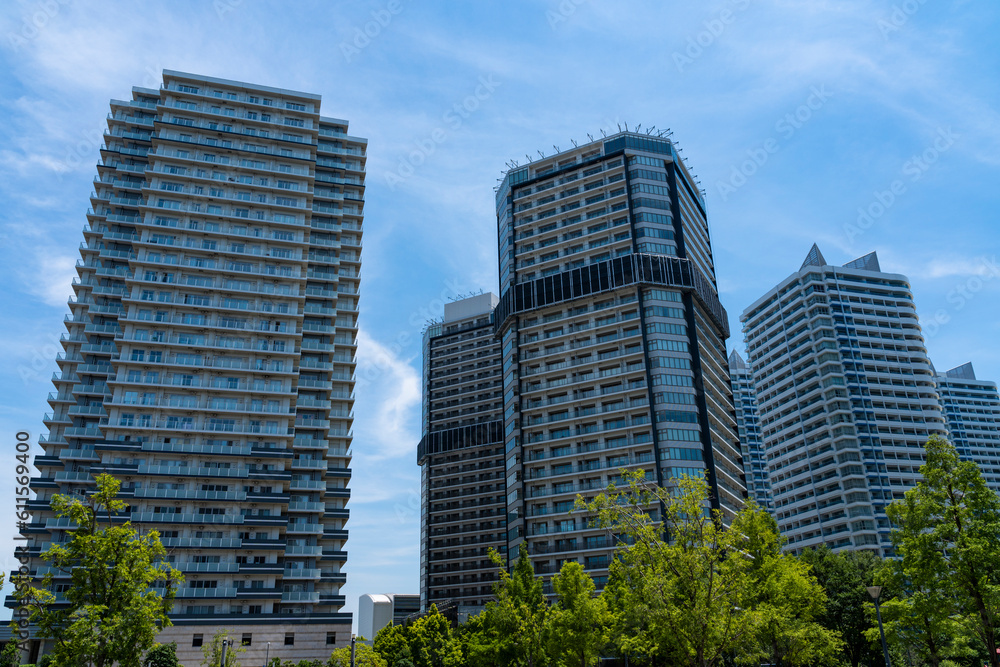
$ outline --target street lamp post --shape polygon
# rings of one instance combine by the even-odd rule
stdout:
[[[879,626],[881,641],[886,667],[891,667],[890,659],[885,637],[884,630],[880,613],[880,595],[882,591],[882,586],[869,586],[867,591],[874,601],[876,608],[877,617]]]
[[[350,663],[350,667],[355,667],[356,649],[356,636],[352,636],[351,640]]]
[[[263,667],[267,667],[268,663],[269,655],[269,649],[271,641],[266,643],[266,648],[265,659]]]
[[[227,648],[232,646],[232,640],[227,639],[223,639],[221,647],[220,667],[226,667]]]

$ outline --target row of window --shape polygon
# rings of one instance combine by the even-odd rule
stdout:
[[[275,106],[275,100],[270,98],[264,98],[253,95],[241,96],[234,92],[214,89],[209,94],[208,89],[204,92],[198,87],[187,84],[176,84],[174,89],[180,92],[192,94],[210,95],[217,98],[235,101],[239,100],[254,104],[260,104],[264,106]],[[305,104],[285,101],[283,105],[285,109],[304,112],[306,108]]]

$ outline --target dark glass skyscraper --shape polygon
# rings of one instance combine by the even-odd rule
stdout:
[[[497,569],[487,556],[491,547],[505,553],[505,501],[502,429],[502,401],[499,344],[494,335],[492,312],[497,300],[496,294],[482,294],[446,304],[443,321],[433,324],[424,331],[423,379],[423,431],[417,454],[421,472],[421,522],[420,587],[422,608],[450,601],[475,613],[491,596]]]
[[[567,560],[579,560],[601,584],[615,546],[605,531],[596,528],[584,513],[573,509],[577,493],[589,498],[620,478],[620,469],[645,470],[646,478],[664,485],[682,474],[705,474],[711,489],[712,505],[730,519],[743,503],[745,492],[725,346],[729,333],[727,316],[719,301],[704,200],[669,139],[627,131],[509,170],[496,194],[501,298],[493,317],[501,346],[508,549],[511,554],[526,540],[538,573],[553,573]]]

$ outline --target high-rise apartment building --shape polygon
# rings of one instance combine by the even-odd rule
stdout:
[[[773,511],[766,457],[760,431],[757,401],[750,368],[735,349],[729,355],[729,367],[735,412],[748,496],[769,512]]]
[[[48,507],[52,494],[87,494],[99,472],[117,476],[136,528],[159,531],[171,563],[186,575],[171,614],[174,625],[160,633],[159,641],[176,641],[182,662],[200,662],[200,644],[225,627],[249,648],[245,659],[260,660],[269,641],[272,657],[294,645],[295,658],[326,658],[332,645],[349,641],[352,616],[343,614],[350,465],[366,140],[348,135],[348,121],[320,116],[320,96],[164,70],[160,89],[133,88],[131,100],[112,100],[70,302],[46,425],[49,429],[31,486],[38,497],[31,502],[32,521],[25,530],[34,575],[45,573],[39,552],[71,537],[69,520],[55,518]],[[56,572],[57,588],[68,575]]]
[[[711,489],[713,506],[731,518],[746,498],[726,358],[727,316],[719,301],[704,201],[669,139],[632,132],[623,132],[508,170],[496,194],[501,298],[494,315],[502,353],[503,409],[502,435],[506,470],[508,552],[513,554],[525,540],[538,573],[553,573],[567,560],[578,560],[602,585],[615,546],[607,534],[573,506],[578,493],[591,498],[620,477],[620,469],[645,470],[648,479],[664,484],[683,474],[705,474]]]
[[[1000,493],[1000,400],[996,383],[977,379],[971,362],[936,375],[937,390],[946,419],[949,440],[953,443],[962,459],[977,462],[987,484]]]
[[[499,342],[495,339],[492,312],[498,301],[495,294],[487,293],[445,304],[443,320],[426,328],[423,340],[423,430],[417,456],[421,471],[420,607],[424,608],[449,601],[466,611],[476,612],[492,595],[492,584],[496,577],[496,566],[489,560],[489,549],[506,552],[505,476],[502,431],[502,395]]]
[[[828,264],[814,244],[800,268],[747,308],[741,315],[758,403],[760,428],[767,456],[775,517],[791,551],[798,552],[805,548],[825,544],[834,549],[869,549],[888,555],[891,551],[885,506],[916,484],[924,458],[923,447],[930,434],[946,432],[932,371],[906,276],[882,272],[875,252],[840,267]]]

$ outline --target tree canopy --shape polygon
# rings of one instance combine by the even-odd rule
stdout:
[[[828,629],[838,631],[843,641],[840,653],[840,662],[856,667],[860,665],[880,664],[882,657],[877,641],[873,641],[865,634],[872,628],[877,629],[869,595],[866,588],[875,583],[875,573],[881,562],[878,556],[870,551],[844,551],[836,553],[825,546],[817,549],[806,549],[799,558],[804,563],[810,566],[813,573],[826,595],[826,609],[816,619]]]
[[[900,599],[885,604],[890,632],[899,641],[912,643],[929,664],[935,665],[971,654],[967,639],[973,639],[991,667],[1000,667],[1000,656],[997,652],[997,626],[1000,619],[1000,497],[986,485],[978,466],[974,462],[961,460],[953,445],[939,436],[932,436],[925,447],[926,457],[918,484],[887,508],[887,514],[895,527],[891,535],[899,561],[886,563],[879,575],[882,582],[900,592]]]
[[[651,484],[640,471],[622,476],[629,486],[621,492],[614,488],[586,505],[603,525],[620,537],[622,545],[611,567],[610,605],[616,616],[614,637],[620,652],[692,667],[712,667],[732,659],[750,664],[801,665],[829,659],[841,645],[838,634],[816,622],[825,605],[824,593],[807,566],[782,553],[776,522],[754,503],[748,503],[727,528],[720,512],[709,509],[708,484],[700,477],[681,477],[670,490]],[[653,520],[656,512],[662,512],[662,522]]]
[[[97,477],[97,491],[83,498],[56,494],[50,504],[57,517],[67,517],[75,527],[68,542],[53,544],[40,555],[49,564],[40,581],[29,582],[15,592],[20,603],[31,610],[30,621],[38,626],[38,637],[56,640],[51,655],[52,667],[109,667],[116,662],[121,667],[140,667],[143,656],[154,645],[156,632],[171,624],[168,616],[178,584],[184,580],[181,573],[160,560],[166,553],[155,530],[141,534],[120,516],[128,507],[117,495],[121,484],[113,476],[103,474]],[[53,592],[55,573],[71,576],[68,589],[58,594]]]

